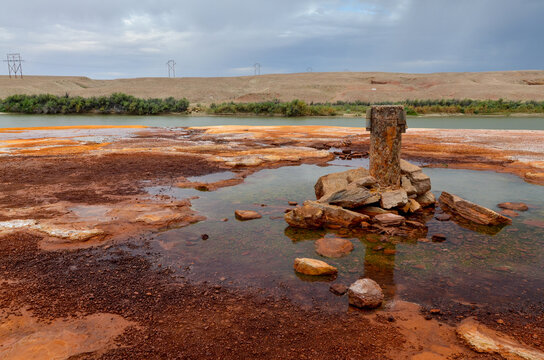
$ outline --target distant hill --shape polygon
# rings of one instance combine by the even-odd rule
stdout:
[[[86,97],[104,95],[120,92],[144,98],[186,97],[193,104],[199,103],[206,104],[232,101],[237,102],[253,102],[277,99],[284,101],[299,99],[309,102],[366,101],[374,102],[383,101],[396,101],[408,99],[473,99],[544,100],[544,71],[507,71],[503,72],[408,74],[399,73],[357,72],[280,74],[240,77],[190,78],[146,78],[103,80],[94,80],[84,77],[27,76],[23,79],[10,79],[6,76],[0,76],[0,99],[13,94],[41,94],[48,93],[58,95],[82,96]]]

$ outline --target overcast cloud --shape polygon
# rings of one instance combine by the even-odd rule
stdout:
[[[471,71],[538,69],[544,68],[544,1],[540,0],[238,0],[201,0],[197,1],[141,0],[92,0],[20,0],[3,3],[0,15],[0,54],[19,51],[25,60],[24,69],[27,75],[81,75],[96,78],[163,76],[167,74],[166,61],[176,59],[177,76],[228,76],[252,74],[255,61],[262,65],[261,73],[305,72],[309,67],[314,71],[381,71],[404,72]],[[1,74],[7,74],[7,66],[3,65]]]

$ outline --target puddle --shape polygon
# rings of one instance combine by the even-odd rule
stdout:
[[[163,253],[161,263],[177,269],[192,281],[222,282],[224,286],[265,288],[272,294],[288,298],[304,306],[320,305],[333,311],[345,311],[346,303],[344,298],[331,295],[328,285],[334,280],[348,285],[362,276],[373,278],[383,287],[388,299],[396,297],[422,304],[430,303],[438,298],[448,298],[460,302],[491,304],[495,307],[508,306],[513,302],[526,306],[540,302],[544,295],[544,228],[529,225],[531,220],[541,220],[544,214],[544,187],[529,184],[512,175],[489,172],[447,169],[424,169],[433,181],[433,191],[438,196],[443,189],[498,211],[497,204],[508,201],[522,201],[532,206],[530,210],[513,219],[513,224],[493,236],[470,231],[450,221],[442,222],[432,219],[427,224],[429,228],[428,238],[437,233],[447,234],[447,241],[439,243],[393,238],[384,243],[379,235],[350,233],[346,230],[326,230],[314,231],[289,228],[283,219],[284,210],[290,207],[287,201],[296,201],[300,204],[305,200],[315,198],[313,186],[320,175],[347,170],[345,166],[367,166],[368,159],[334,160],[329,167],[308,165],[262,170],[246,178],[243,184],[208,192],[166,187],[150,188],[151,193],[181,197],[200,196],[193,202],[193,208],[208,219],[185,228],[171,230],[155,235],[153,244]],[[339,236],[349,239],[354,245],[353,253],[338,259],[323,259],[340,270],[337,278],[299,276],[292,270],[295,257],[321,258],[314,250],[314,240],[324,236]],[[263,219],[241,222],[234,218],[234,209],[259,211]],[[208,240],[202,240],[202,234],[208,234]]]

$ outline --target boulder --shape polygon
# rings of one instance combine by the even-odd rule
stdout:
[[[497,205],[500,208],[509,210],[522,211],[526,211],[528,210],[528,206],[524,203],[520,202],[516,203],[508,202],[504,202],[506,203],[501,203]]]
[[[526,346],[521,344],[512,338],[491,329],[477,322],[473,318],[469,318],[462,321],[456,330],[458,336],[468,344],[471,348],[477,352],[482,353],[496,354],[505,359],[516,359],[539,360],[544,360],[544,352]]]
[[[373,280],[368,278],[364,278],[356,281],[350,286],[348,290],[348,294],[349,304],[361,308],[375,308],[380,306],[383,301],[384,297],[383,291],[379,285]]]
[[[235,215],[236,219],[241,220],[243,221],[248,220],[258,219],[262,217],[258,212],[249,210],[235,210]]]
[[[421,171],[423,170],[419,167],[405,160],[401,159],[400,162],[401,173],[404,174],[409,174]]]
[[[337,268],[334,267],[320,260],[308,258],[296,258],[294,262],[294,268],[296,272],[307,275],[331,275],[337,273]]]
[[[315,241],[315,250],[318,254],[326,257],[335,258],[339,258],[350,253],[354,248],[352,242],[346,239],[340,238],[322,238]]]
[[[368,170],[363,168],[358,168],[342,172],[325,175],[320,177],[316,183],[314,187],[316,198],[319,199],[325,195],[347,188],[348,184],[362,178],[369,176]]]
[[[341,206],[341,207],[350,209],[357,208],[362,206],[371,204],[376,203],[380,200],[380,194],[374,191],[371,191],[364,187],[353,187],[355,188],[344,189],[322,197],[318,202],[324,202],[333,205]]]
[[[415,187],[417,195],[422,195],[431,190],[431,183],[430,178],[421,171],[417,172],[416,172],[408,174],[408,177],[412,185]]]
[[[384,213],[386,214],[381,214],[377,215],[374,217],[374,221],[380,225],[385,227],[394,226],[399,226],[404,225],[406,219],[402,216],[390,213]]]
[[[387,190],[382,192],[381,197],[380,204],[383,209],[390,209],[406,205],[408,201],[408,197],[406,191],[403,189],[396,190]]]
[[[320,203],[316,201],[306,201],[302,207],[296,208],[288,212],[284,216],[285,220],[290,226],[302,228],[319,228],[328,226],[328,225],[344,227],[353,227],[360,226],[362,222],[369,220],[369,216],[348,210],[338,206]]]
[[[428,191],[422,195],[420,195],[415,199],[423,208],[435,205],[436,201],[436,197],[435,196],[432,192]]]
[[[406,191],[408,196],[410,196],[416,194],[417,194],[417,189],[413,186],[411,182],[407,176],[402,176],[401,179],[401,187]]]
[[[445,211],[450,212],[463,218],[471,222],[481,225],[494,226],[498,225],[511,224],[512,220],[494,211],[461,198],[460,197],[443,191],[439,199],[441,206]]]

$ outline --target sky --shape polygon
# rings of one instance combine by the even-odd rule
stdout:
[[[253,75],[255,62],[261,64],[261,74],[280,73],[347,71],[377,71],[415,73],[544,69],[544,0],[213,0],[92,0],[20,0],[3,2],[0,14],[0,56],[10,53],[22,53],[24,73],[30,75],[76,75],[100,79],[168,76],[167,60],[174,59],[177,77]],[[0,75],[7,75],[7,64],[1,63]]]

